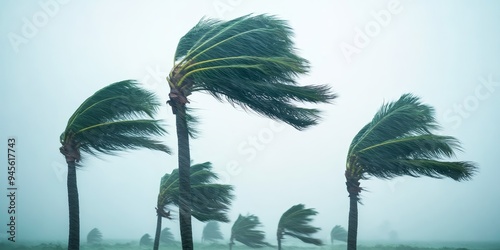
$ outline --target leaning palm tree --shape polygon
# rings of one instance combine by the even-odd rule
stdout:
[[[317,245],[319,246],[323,244],[321,240],[316,238],[311,237],[311,235],[319,231],[321,229],[308,224],[312,221],[311,217],[316,215],[318,212],[313,209],[306,209],[304,204],[298,204],[293,206],[285,212],[284,212],[279,221],[277,231],[278,250],[281,250],[281,244],[283,239],[285,235],[293,237],[298,239],[305,243]]]
[[[212,242],[213,243],[218,241],[219,240],[223,240],[223,236],[221,230],[220,232],[220,227],[218,222],[216,221],[210,221],[204,226],[202,234],[202,241]]]
[[[341,225],[337,225],[331,230],[330,235],[331,243],[333,246],[334,240],[335,240],[344,241],[342,242],[347,242],[347,232],[344,227],[340,226]]]
[[[266,246],[271,246],[270,244],[264,241],[265,237],[265,233],[257,228],[262,226],[257,216],[251,215],[243,216],[240,214],[237,219],[234,223],[231,229],[231,233],[229,245],[229,249],[231,250],[236,241],[237,241],[249,247],[254,248],[260,248]]]
[[[98,228],[93,228],[87,235],[87,244],[98,244],[102,242],[102,234]]]
[[[178,142],[178,154],[180,181],[181,204],[179,211],[181,235],[183,249],[193,249],[190,209],[191,197],[189,190],[189,167],[190,163],[189,134],[186,118],[186,106],[189,102],[188,97],[194,92],[207,92],[220,101],[225,99],[230,103],[253,111],[264,116],[287,123],[298,129],[304,129],[317,123],[320,116],[318,109],[299,107],[295,103],[328,103],[337,96],[330,92],[330,87],[323,85],[298,86],[296,77],[309,71],[309,64],[307,60],[297,55],[292,39],[293,33],[292,29],[285,21],[269,15],[247,15],[228,21],[209,19],[203,19],[180,39],[174,57],[174,65],[167,79],[170,88],[169,103],[176,118],[176,123]]]
[[[60,137],[61,146],[60,151],[65,157],[68,167],[67,187],[68,191],[69,217],[69,230],[68,249],[79,249],[80,240],[79,215],[79,206],[76,170],[77,164],[81,168],[81,151],[92,155],[105,154],[115,154],[120,151],[131,149],[145,148],[170,153],[168,147],[153,139],[152,136],[159,136],[166,133],[158,120],[151,119],[155,114],[160,104],[153,94],[139,87],[137,82],[129,80],[114,83],[101,89],[85,100],[71,116],[64,131]]]
[[[144,234],[141,238],[139,242],[140,247],[142,248],[145,247],[143,248],[148,248],[153,244],[152,239],[150,235],[146,233],[147,234]]]
[[[432,133],[440,127],[435,119],[434,109],[430,106],[421,103],[418,97],[411,94],[404,94],[397,101],[382,105],[372,120],[361,129],[351,142],[348,152],[345,175],[347,189],[350,199],[350,204],[348,230],[348,250],[356,249],[358,209],[359,196],[361,191],[360,181],[373,177],[384,179],[389,179],[400,176],[407,176],[416,177],[425,176],[436,178],[448,177],[457,181],[470,180],[477,168],[472,162],[456,161],[447,161],[443,159],[453,157],[456,150],[461,150],[460,143],[455,137],[439,135]]]
[[[190,171],[191,192],[193,196],[191,204],[191,215],[201,222],[212,221],[229,222],[227,215],[228,210],[234,196],[232,193],[233,189],[231,185],[212,183],[219,178],[212,170],[212,166],[210,162],[192,165]],[[159,228],[161,228],[162,218],[172,219],[171,212],[168,207],[171,206],[180,206],[181,198],[179,189],[179,173],[178,169],[174,169],[171,174],[165,174],[162,178],[157,203],[157,226],[154,244],[154,250],[158,249],[159,245]]]

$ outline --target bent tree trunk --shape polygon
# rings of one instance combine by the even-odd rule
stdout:
[[[179,177],[179,216],[182,247],[185,250],[192,250],[193,248],[191,217],[191,203],[190,180],[190,158],[189,137],[186,116],[186,109],[185,105],[178,105],[176,108],[176,123],[178,142],[178,155]]]
[[[157,222],[155,236],[153,249],[156,250],[160,249],[159,248],[159,243],[161,234],[162,220],[162,216],[158,214],[157,215]]]
[[[68,246],[68,250],[79,250],[80,238],[79,213],[79,201],[77,184],[76,171],[76,164],[74,160],[72,161],[67,161],[68,165],[67,185],[68,193],[69,217],[69,231]]]

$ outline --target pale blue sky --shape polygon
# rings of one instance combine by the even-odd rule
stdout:
[[[0,64],[2,69],[0,91],[1,109],[0,151],[5,153],[7,136],[16,136],[18,140],[18,236],[21,241],[35,239],[66,240],[68,223],[64,159],[59,152],[59,136],[71,114],[85,98],[108,84],[125,79],[136,79],[143,82],[145,87],[156,92],[163,103],[167,100],[168,87],[164,79],[171,67],[177,41],[203,16],[228,19],[251,13],[270,13],[287,20],[296,32],[295,41],[301,55],[311,61],[311,73],[299,80],[304,84],[329,84],[340,96],[333,105],[321,105],[324,115],[322,124],[304,131],[297,131],[292,128],[217,102],[211,96],[197,93],[191,97],[192,107],[197,108],[201,121],[202,135],[192,142],[192,159],[196,162],[211,161],[225,182],[235,185],[237,197],[230,212],[233,221],[239,213],[252,213],[260,217],[270,242],[275,243],[275,231],[280,215],[291,206],[300,202],[320,212],[314,223],[324,229],[317,235],[326,240],[333,225],[347,226],[348,200],[343,177],[345,158],[350,141],[360,128],[369,121],[382,103],[396,99],[403,93],[413,92],[435,108],[444,133],[455,136],[463,142],[464,151],[456,158],[478,162],[480,170],[472,181],[460,183],[449,180],[398,178],[392,181],[370,180],[361,183],[369,191],[362,194],[364,205],[359,207],[359,240],[387,239],[389,230],[397,231],[401,240],[495,240],[500,230],[500,197],[498,179],[500,169],[496,164],[500,99],[500,4],[492,1],[317,1],[245,1],[227,0],[191,1],[121,1],[41,0],[1,2],[0,12]],[[97,226],[107,238],[138,239],[144,233],[153,234],[156,220],[154,207],[160,176],[176,167],[176,157],[148,151],[138,151],[101,159],[86,158],[85,167],[78,172],[82,236]],[[173,149],[176,145],[173,116],[165,104],[157,117],[165,120],[170,133],[164,140]],[[0,224],[5,225],[7,218],[5,196],[0,202]],[[194,239],[200,239],[202,224],[194,221]],[[6,170],[2,168],[0,189],[5,190]],[[163,223],[177,233],[178,221]],[[227,240],[230,224],[221,226]],[[356,52],[346,57],[345,46]]]

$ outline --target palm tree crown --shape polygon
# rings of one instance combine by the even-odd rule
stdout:
[[[71,153],[77,162],[80,160],[80,151],[86,152],[94,155],[98,153],[107,154],[113,154],[119,151],[129,149],[146,148],[170,153],[169,148],[158,141],[150,138],[150,136],[159,136],[166,133],[159,120],[147,119],[148,118],[153,118],[160,104],[153,93],[147,91],[139,87],[137,82],[130,80],[126,80],[108,85],[95,93],[83,102],[70,118],[64,131],[59,138],[62,145],[61,152]]]
[[[254,248],[258,248],[271,245],[265,241],[265,233],[261,230],[257,229],[262,226],[262,225],[257,216],[251,215],[243,216],[240,214],[237,219],[234,223],[231,229],[230,243],[229,244],[231,250],[235,240],[249,247]]]
[[[171,90],[170,96],[174,111],[177,105],[183,105],[188,102],[187,97],[194,91],[204,91],[209,93],[219,100],[226,99],[231,103],[253,110],[265,116],[286,122],[299,129],[316,124],[318,117],[318,110],[296,107],[292,101],[319,103],[332,101],[337,96],[330,93],[330,88],[325,85],[297,86],[296,77],[301,74],[307,73],[309,69],[309,64],[307,60],[297,55],[292,39],[293,33],[291,27],[284,21],[269,15],[247,15],[228,21],[222,21],[211,19],[203,19],[184,36],[180,39],[175,55],[175,65],[170,73],[168,80]]]
[[[222,240],[223,238],[222,232],[220,231],[220,227],[218,222],[216,221],[210,221],[204,226],[202,234],[202,241],[215,242],[219,241],[217,240]]]
[[[281,249],[281,241],[285,235],[293,237],[298,239],[308,244],[321,245],[323,244],[321,240],[316,238],[311,237],[311,235],[319,231],[320,228],[311,226],[309,223],[312,221],[312,217],[318,213],[313,209],[308,208],[306,209],[304,204],[298,204],[293,206],[284,213],[281,217],[278,224],[277,234],[278,242],[278,249]]]

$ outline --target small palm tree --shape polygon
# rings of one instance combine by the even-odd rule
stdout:
[[[234,223],[231,229],[231,234],[230,238],[229,249],[231,250],[236,241],[237,241],[249,247],[254,248],[260,248],[266,246],[271,246],[270,244],[264,241],[265,237],[264,232],[257,229],[262,226],[257,216],[251,215],[243,216],[240,214],[237,219]]]
[[[319,231],[321,229],[308,224],[312,221],[311,217],[316,215],[318,212],[313,209],[306,209],[304,204],[298,204],[293,206],[284,213],[281,217],[279,221],[277,232],[278,250],[281,250],[281,243],[285,235],[293,237],[298,239],[305,243],[317,245],[319,246],[323,244],[321,240],[316,238],[311,237],[311,235]]]
[[[420,102],[419,98],[410,94],[404,94],[397,101],[382,105],[372,120],[359,131],[352,141],[348,151],[345,175],[347,189],[350,199],[349,221],[348,228],[348,250],[355,250],[356,246],[358,219],[357,203],[359,202],[359,194],[363,190],[360,186],[360,180],[368,179],[370,176],[385,179],[389,179],[400,176],[407,176],[416,177],[425,176],[436,178],[448,177],[457,181],[470,180],[477,168],[472,162],[456,161],[446,161],[442,159],[453,157],[455,150],[460,150],[460,142],[453,137],[433,134],[432,132],[438,128],[433,108]]]
[[[155,114],[160,104],[153,94],[139,87],[137,82],[130,80],[126,80],[109,85],[96,92],[82,103],[70,118],[63,133],[60,137],[61,146],[60,151],[65,157],[68,167],[68,176],[67,181],[69,213],[69,230],[68,249],[77,250],[80,244],[79,205],[76,171],[77,162],[81,168],[81,151],[92,155],[103,154],[115,154],[120,151],[131,149],[145,148],[170,153],[169,148],[150,137],[163,135],[167,132],[162,128],[159,121],[151,119]]]
[[[160,241],[165,244],[171,244],[175,242],[175,241],[174,237],[172,233],[168,227],[165,227],[162,231],[161,229],[160,237]]]
[[[174,57],[174,65],[167,79],[170,88],[169,103],[176,118],[180,183],[181,200],[179,210],[181,234],[183,249],[193,249],[190,207],[191,200],[189,176],[190,157],[189,142],[189,134],[186,115],[186,106],[189,102],[188,97],[195,92],[207,92],[219,100],[225,99],[231,103],[256,112],[267,117],[287,123],[298,129],[304,129],[317,123],[320,117],[318,110],[296,106],[298,102],[307,103],[327,103],[337,97],[330,92],[330,88],[324,85],[298,86],[296,79],[298,75],[306,74],[310,68],[307,60],[297,55],[292,39],[293,33],[292,29],[285,21],[269,15],[247,15],[228,21],[209,19],[203,19],[180,39]]]
[[[98,244],[102,242],[102,234],[98,228],[93,228],[87,235],[87,244]]]
[[[150,235],[146,233],[146,234],[143,235],[140,240],[139,245],[142,247],[150,247],[153,243],[153,241]]]
[[[221,230],[220,232],[220,227],[218,222],[216,221],[209,221],[204,227],[202,234],[202,241],[213,242],[211,243],[216,242],[219,240],[223,240],[223,236]]]
[[[191,204],[191,214],[198,220],[203,222],[213,220],[211,221],[229,222],[227,215],[229,208],[234,197],[232,193],[233,189],[232,185],[218,184],[212,182],[218,180],[218,176],[212,170],[212,166],[210,162],[192,165],[190,169],[191,192],[193,196]],[[157,203],[157,228],[154,245],[154,249],[158,249],[159,245],[159,229],[163,218],[171,219],[171,212],[167,207],[172,205],[179,206],[181,201],[180,197],[179,182],[179,173],[178,169],[174,169],[171,174],[165,174],[162,178]]]
[[[331,243],[333,246],[334,240],[344,241],[342,242],[347,242],[347,233],[346,229],[339,225],[337,225],[331,230],[330,235]]]

